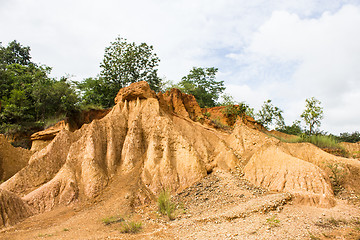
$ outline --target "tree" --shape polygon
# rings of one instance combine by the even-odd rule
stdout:
[[[276,130],[287,134],[296,135],[301,135],[303,132],[300,125],[300,121],[298,120],[297,120],[293,122],[291,126],[288,126],[284,125],[283,127],[277,128],[276,129]]]
[[[360,141],[360,132],[356,131],[352,133],[344,132],[346,133],[340,133],[340,136],[337,137],[338,140],[342,142],[348,142],[355,143]]]
[[[34,64],[29,60],[31,59],[30,52],[30,47],[25,47],[23,46],[15,40],[11,42],[10,42],[6,48],[1,46],[1,42],[0,45],[0,62],[2,66],[6,65],[17,64],[24,65],[26,66],[30,64]]]
[[[321,105],[321,102],[313,97],[311,98],[306,99],[306,105],[305,109],[301,115],[301,117],[304,121],[308,128],[308,132],[310,136],[313,134],[316,127],[320,127],[321,123],[321,121],[323,118],[323,108],[319,105]]]
[[[114,103],[114,99],[113,94],[111,88],[102,77],[97,77],[99,78],[88,78],[79,83],[76,83],[77,87],[80,91],[82,93],[81,97],[83,106],[84,105],[94,105],[107,108],[112,106]]]
[[[128,43],[126,39],[119,37],[109,46],[105,50],[104,58],[100,66],[102,70],[100,74],[103,79],[109,86],[112,92],[111,98],[114,98],[119,90],[120,89],[131,84],[132,83],[140,81],[147,81],[152,89],[156,92],[160,90],[161,79],[157,75],[157,67],[160,60],[154,52],[153,54],[153,46],[150,46],[145,43],[138,45],[134,42]]]
[[[202,107],[213,107],[217,105],[217,101],[220,95],[225,89],[223,81],[215,81],[216,75],[218,68],[213,67],[209,68],[194,67],[187,76],[184,76],[178,85],[180,90],[185,93],[194,95],[201,108]]]
[[[47,77],[50,74],[51,68],[43,65],[38,66],[30,61],[30,47],[25,47],[13,40],[6,48],[1,46],[0,51],[0,60],[1,64],[0,71],[0,99],[1,103],[0,116],[0,132],[5,133],[23,131],[25,132],[30,129],[43,126],[45,121],[50,118],[55,118],[61,115],[69,115],[78,110],[78,104],[79,100],[75,89],[66,78],[58,80]]]
[[[283,111],[277,107],[272,105],[271,100],[266,100],[263,104],[261,108],[257,114],[256,115],[257,119],[256,120],[261,123],[264,127],[269,128],[269,126],[273,124],[274,120],[275,121],[275,125],[279,128],[281,128],[285,125],[283,116],[282,115]]]

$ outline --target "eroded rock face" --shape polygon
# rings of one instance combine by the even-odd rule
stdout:
[[[60,131],[65,130],[72,132],[79,129],[83,124],[90,124],[93,120],[100,119],[107,115],[110,111],[110,109],[93,109],[85,111],[78,114],[71,119],[67,118],[58,122],[54,125],[42,131],[37,132],[31,135],[31,142],[32,140],[31,151],[36,152],[42,149],[48,145],[56,136]]]
[[[100,194],[105,187],[111,188],[109,184],[111,178],[137,172],[135,179],[129,180],[129,184],[138,184],[135,194],[138,202],[148,201],[166,187],[174,191],[180,190],[191,185],[206,175],[208,171],[220,165],[224,168],[230,169],[236,165],[238,160],[231,150],[224,147],[222,140],[225,136],[212,129],[208,129],[188,119],[180,118],[161,108],[159,101],[154,97],[137,99],[128,101],[128,96],[137,91],[137,86],[133,92],[130,87],[121,91],[124,95],[118,95],[119,99],[126,99],[119,102],[102,120],[95,120],[74,132],[62,130],[48,146],[37,152],[31,157],[29,165],[6,182],[1,185],[2,188],[14,192],[23,197],[26,202],[40,212],[49,210],[60,204],[67,204],[88,199],[92,199]]]
[[[326,161],[344,163],[350,178],[354,178],[349,187],[359,187],[358,179],[360,167],[358,163],[334,156],[330,160],[328,155],[316,147],[310,149],[308,145],[282,143],[277,139],[267,135],[239,118],[232,133],[221,132],[192,120],[202,110],[193,101],[193,97],[181,94],[176,90],[163,95],[156,96],[150,89],[146,82],[140,82],[120,90],[117,96],[117,105],[104,117],[84,125],[78,130],[72,132],[65,129],[60,131],[48,146],[33,154],[30,159],[29,164],[0,186],[0,188],[18,195],[27,204],[38,212],[50,210],[57,206],[91,201],[102,193],[105,189],[116,196],[116,181],[125,181],[129,188],[129,193],[134,204],[152,201],[162,189],[169,189],[174,192],[180,191],[198,181],[214,169],[218,168],[230,170],[238,166],[244,170],[245,176],[251,182],[274,191],[289,192],[295,196],[295,202],[330,207],[334,202]]]
[[[156,98],[156,95],[154,91],[150,89],[148,83],[144,81],[142,81],[131,84],[131,87],[127,87],[120,89],[120,90],[115,98],[115,104],[119,103],[120,102],[124,102],[125,100],[130,101],[138,99],[136,98],[143,99],[152,98]]]
[[[333,193],[330,181],[324,171],[315,165],[285,153],[275,145],[265,146],[258,150],[252,157],[244,169],[245,177],[255,184],[266,188],[273,191],[286,192],[293,194],[295,201],[323,207],[330,207],[335,205],[335,201],[333,197]]]
[[[30,157],[31,156],[31,152],[29,150],[18,147],[14,147],[6,140],[5,136],[4,136],[0,134],[0,180],[3,181],[7,180],[21,169],[27,165]]]
[[[10,192],[2,189],[0,189],[0,226],[7,226],[12,225],[16,223],[24,218],[28,217],[34,214],[34,213],[31,209],[23,200],[13,193]]]
[[[174,88],[169,91],[168,91],[163,94],[159,93],[158,96],[161,102],[163,101],[166,107],[168,107],[170,111],[172,111],[178,115],[192,119],[194,121],[196,121],[198,117],[202,116],[202,112],[194,96],[182,93],[179,89]]]

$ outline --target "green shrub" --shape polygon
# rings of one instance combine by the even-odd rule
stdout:
[[[243,118],[245,116],[246,112],[249,107],[248,105],[242,102],[237,105],[226,105],[222,112],[227,118],[228,123],[230,126],[234,125],[238,117],[239,116]]]
[[[210,112],[206,112],[202,114],[204,115],[203,116],[206,118],[210,118],[211,114]]]
[[[346,172],[343,165],[339,163],[330,163],[326,165],[330,170],[331,171],[331,175],[329,175],[333,188],[334,192],[335,195],[339,193],[343,188],[342,186],[344,181],[345,175],[346,177]]]
[[[175,216],[174,215],[176,207],[176,206],[171,200],[171,196],[169,192],[170,191],[164,190],[159,194],[158,200],[157,198],[158,208],[159,213],[163,215],[167,215],[170,220],[174,220]]]
[[[122,224],[120,231],[122,233],[133,233],[133,234],[137,233],[141,230],[142,226],[142,224],[141,222],[129,221],[124,221]]]

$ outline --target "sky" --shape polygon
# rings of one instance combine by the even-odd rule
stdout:
[[[206,0],[103,0],[99,1],[85,0],[0,0],[0,41],[4,47],[13,39],[31,48],[32,61],[52,67],[52,76],[59,78],[66,75],[72,76],[72,80],[80,81],[89,77],[96,77],[100,72],[100,63],[103,58],[105,48],[119,36],[125,38],[130,42],[145,43],[154,47],[154,51],[160,59],[159,72],[160,77],[177,82],[194,67],[215,67],[219,69],[217,80],[224,81],[227,93],[239,102],[244,101],[257,111],[266,99],[271,99],[274,105],[282,109],[286,124],[291,125],[293,121],[298,120],[305,107],[305,99],[314,97],[320,101],[325,113],[320,129],[326,132],[336,134],[360,130],[360,0],[214,0],[210,1]]]

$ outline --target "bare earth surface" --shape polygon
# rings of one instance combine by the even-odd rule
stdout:
[[[288,194],[270,192],[254,186],[241,176],[240,171],[228,172],[217,170],[200,181],[176,195],[172,200],[180,204],[175,220],[171,221],[157,213],[157,206],[153,204],[132,209],[128,207],[127,191],[126,182],[122,181],[116,182],[120,188],[116,193],[119,198],[113,199],[114,191],[108,192],[91,204],[82,206],[60,207],[52,211],[31,217],[13,227],[3,229],[0,234],[0,239],[159,239],[360,239],[360,209],[356,198],[345,200],[336,197],[337,205],[332,208],[326,208],[312,207],[293,204]],[[121,222],[108,225],[103,224],[102,219],[118,215],[125,219],[142,222],[142,230],[136,234],[120,233]]]
[[[359,151],[358,144],[346,145],[354,157],[346,158],[330,154],[309,143],[285,143],[271,136],[251,119],[239,118],[231,128],[221,129],[219,123],[203,114],[193,95],[182,94],[178,89],[156,95],[146,82],[138,82],[120,90],[115,100],[117,104],[104,117],[94,120],[77,130],[60,130],[46,146],[37,145],[37,150],[31,153],[13,148],[3,141],[0,151],[0,180],[5,180],[0,186],[0,239],[152,239],[360,239],[360,211],[359,207],[360,179],[360,163],[355,155]],[[173,221],[159,214],[155,200],[164,189],[168,189],[177,205]],[[132,222],[142,224],[139,232],[131,234],[123,232],[125,225]],[[219,109],[213,113],[216,118],[222,113]]]

